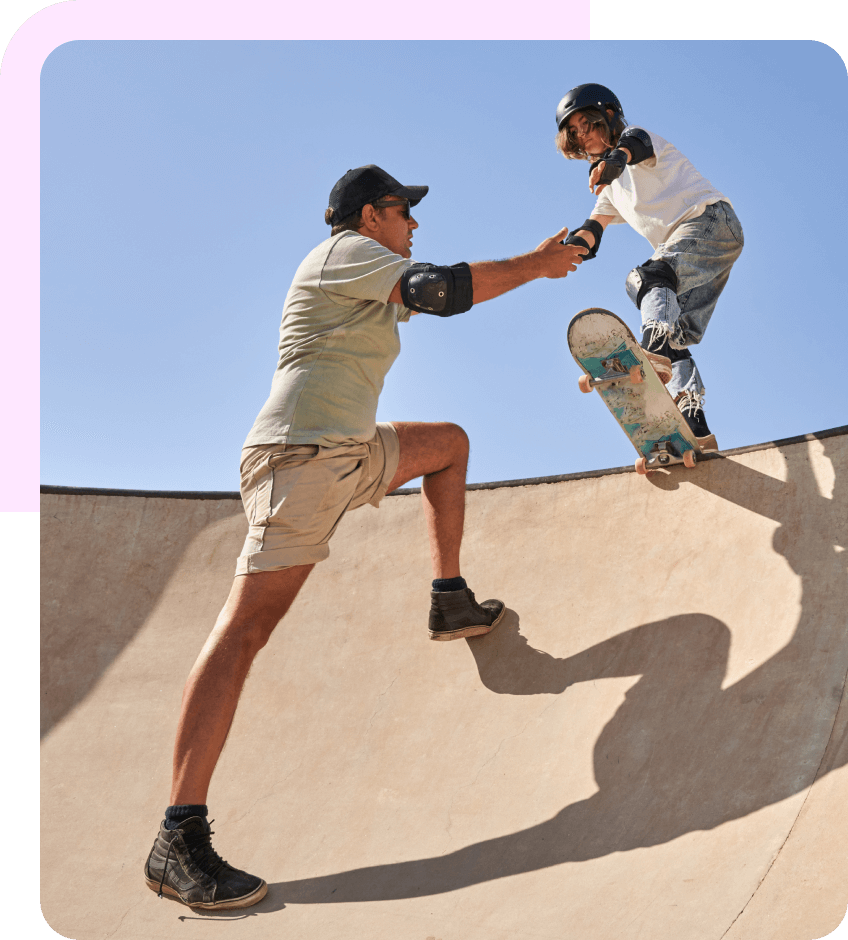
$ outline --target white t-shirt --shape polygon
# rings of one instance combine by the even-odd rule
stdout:
[[[611,224],[629,223],[635,230],[646,237],[654,249],[669,238],[675,227],[684,221],[701,215],[708,204],[729,200],[695,169],[691,162],[670,143],[652,132],[648,132],[654,148],[654,156],[637,164],[626,166],[622,175],[599,194],[592,214],[612,216]]]
[[[327,446],[371,440],[376,432],[376,409],[385,376],[401,350],[397,322],[409,320],[410,310],[387,299],[402,273],[413,263],[363,235],[348,231],[331,237],[312,250],[298,268],[285,300],[280,330],[279,357],[269,396],[243,446],[274,443],[307,444]]]

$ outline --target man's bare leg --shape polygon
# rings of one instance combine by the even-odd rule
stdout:
[[[240,909],[255,904],[265,896],[268,886],[263,879],[240,870],[223,861],[210,846],[211,831],[200,807],[205,806],[210,780],[227,737],[248,672],[256,656],[291,605],[314,565],[308,565],[235,577],[228,599],[185,684],[174,754],[171,805],[186,813],[185,818],[177,817],[176,828],[163,821],[143,869],[148,888],[193,907],[210,910]]]
[[[429,625],[430,638],[436,640],[452,640],[486,634],[499,623],[505,611],[504,603],[494,599],[477,603],[460,575],[460,549],[464,524],[466,475],[469,450],[468,437],[457,425],[446,423],[394,423],[400,445],[400,458],[398,468],[389,488],[389,492],[416,477],[423,476],[422,499],[430,543],[434,579],[457,580],[452,584],[433,584]]]
[[[303,565],[272,572],[262,572],[235,577],[228,599],[189,676],[184,689],[174,753],[171,804],[205,804],[210,781],[230,728],[245,680],[256,655],[267,642],[276,625],[285,615],[314,565]]]
[[[400,458],[397,470],[388,490],[390,492],[412,479],[423,476],[422,499],[430,544],[434,578],[452,578],[460,575],[460,549],[464,525],[466,476],[469,451],[468,437],[461,427],[450,423],[405,423],[392,423],[398,435],[400,446]]]
[[[173,807],[198,808],[205,805],[210,781],[227,737],[245,681],[255,657],[292,604],[314,565],[236,577],[227,601],[185,684],[174,754],[171,802]],[[422,497],[431,547],[434,576],[440,579],[460,579],[459,555],[464,522],[465,482],[469,448],[466,432],[454,424],[395,424],[400,443],[399,465],[388,491],[423,475]],[[193,815],[173,829],[164,822],[145,865],[145,879],[150,888],[194,906],[210,909],[242,908],[257,903],[267,892],[266,882],[222,863],[208,879],[198,878],[178,860],[179,853],[197,853],[206,860],[218,858],[209,850],[209,825]],[[475,602],[469,591],[451,588],[432,594],[430,633],[432,639],[453,639],[488,632],[503,615],[503,603],[498,601]]]
[[[174,752],[171,805],[205,804],[210,780],[227,737],[248,672],[256,656],[287,611],[314,566],[310,565],[235,577],[228,599],[185,684]],[[430,543],[434,577],[442,579],[460,576],[459,556],[464,523],[465,485],[469,448],[467,434],[454,423],[395,423],[400,445],[399,466],[389,486],[389,493],[410,480],[423,475],[422,498]]]

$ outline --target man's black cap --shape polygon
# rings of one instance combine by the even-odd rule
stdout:
[[[429,186],[404,186],[378,166],[372,164],[348,170],[343,177],[336,182],[329,196],[329,206],[333,211],[332,224],[336,224],[359,210],[365,205],[386,196],[391,195],[408,199],[410,206],[415,206],[428,192]]]

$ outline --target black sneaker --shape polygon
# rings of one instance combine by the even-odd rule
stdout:
[[[491,631],[501,620],[506,609],[503,601],[491,599],[478,604],[471,589],[466,588],[458,591],[444,592],[431,592],[431,605],[429,617],[429,635],[431,640],[446,641],[485,634]]]
[[[682,391],[675,397],[675,402],[683,415],[690,429],[698,441],[701,451],[718,450],[716,439],[709,429],[706,420],[703,409],[702,397],[693,391]]]
[[[205,818],[197,816],[186,820],[175,830],[166,830],[164,820],[144,868],[145,880],[150,889],[195,908],[218,910],[249,907],[262,899],[268,890],[264,880],[232,867],[215,852],[211,845],[211,828]]]

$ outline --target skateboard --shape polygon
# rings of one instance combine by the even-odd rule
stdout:
[[[568,344],[573,357],[584,372],[578,383],[581,391],[588,393],[596,389],[639,453],[634,467],[639,474],[681,463],[689,468],[694,467],[698,456],[702,453],[695,437],[640,345],[628,327],[619,317],[602,308],[589,308],[575,315],[568,328]]]

